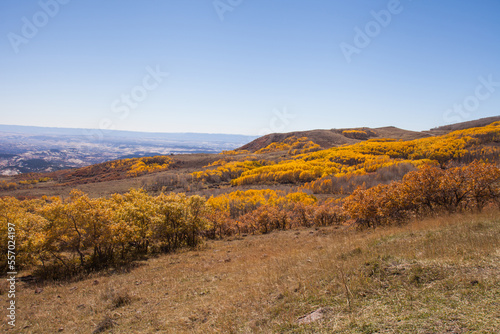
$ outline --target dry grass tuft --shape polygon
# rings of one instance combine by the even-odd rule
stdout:
[[[102,294],[102,297],[104,301],[108,301],[111,303],[111,307],[114,308],[118,308],[129,304],[132,302],[132,298],[126,290],[120,290],[118,291],[113,288],[108,287]]]
[[[105,316],[103,320],[98,324],[96,328],[92,333],[95,334],[104,332],[107,330],[112,328],[115,324],[115,323],[112,318],[108,317],[110,316]]]

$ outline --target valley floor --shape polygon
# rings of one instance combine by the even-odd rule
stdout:
[[[80,281],[39,284],[18,283],[16,298],[18,306],[16,328],[11,330],[4,319],[1,331],[11,333],[279,333],[494,333],[500,326],[500,214],[497,210],[479,214],[455,215],[418,221],[401,227],[383,228],[361,232],[337,228],[301,229],[256,236],[248,235],[220,241],[209,241],[196,250],[188,250],[149,259],[128,272],[109,271]],[[6,285],[2,285],[0,297],[4,306],[7,299]]]

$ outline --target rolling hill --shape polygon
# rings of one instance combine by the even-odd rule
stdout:
[[[241,147],[237,150],[247,150],[251,152],[255,152],[272,144],[282,142],[288,138],[293,137],[301,138],[304,137],[318,145],[323,149],[345,145],[355,144],[363,140],[375,138],[389,138],[405,140],[411,140],[431,136],[422,132],[418,132],[400,129],[396,127],[389,126],[378,128],[349,128],[341,129],[321,130],[301,131],[285,133],[276,133],[270,134],[260,137]],[[366,132],[367,136],[362,139],[354,138],[348,134],[352,131]]]
[[[428,132],[435,135],[440,135],[448,133],[452,131],[460,130],[464,130],[469,128],[485,126],[494,122],[500,121],[500,116],[495,116],[491,117],[483,118],[480,119],[469,121],[452,124],[444,126],[437,127],[430,130]]]
[[[434,136],[443,135],[453,131],[485,126],[492,123],[500,120],[500,116],[495,116],[471,121],[464,122],[438,127],[425,131],[420,132],[401,129],[393,126],[389,126],[377,128],[365,128],[367,127],[321,130],[299,131],[286,133],[275,133],[266,135],[258,138],[249,143],[242,146],[237,150],[247,150],[251,152],[255,152],[268,146],[273,143],[279,143],[291,137],[296,137],[298,138],[305,137],[317,144],[323,149],[345,145],[349,145],[357,143],[363,140],[372,139],[390,138],[397,140],[411,140]],[[359,138],[354,138],[348,134],[353,131],[359,131],[368,133],[365,137]]]

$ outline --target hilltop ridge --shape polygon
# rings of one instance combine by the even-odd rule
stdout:
[[[435,135],[444,134],[448,133],[452,131],[468,129],[468,128],[481,127],[485,126],[494,122],[500,121],[500,116],[493,116],[491,117],[482,118],[474,120],[451,124],[430,129],[428,132]]]
[[[272,144],[282,142],[289,138],[294,137],[300,138],[305,137],[309,140],[318,145],[323,149],[345,145],[351,145],[368,139],[379,138],[388,138],[405,141],[446,134],[453,131],[485,126],[496,121],[500,121],[500,116],[494,116],[485,118],[442,126],[425,131],[414,131],[402,129],[394,126],[388,126],[375,128],[363,127],[332,129],[319,129],[304,131],[298,131],[283,133],[271,133],[258,138],[238,148],[237,151],[246,151],[255,152]],[[355,137],[348,135],[354,131],[366,132],[366,136]]]
[[[297,131],[285,133],[273,133],[260,137],[245,145],[236,150],[246,150],[253,152],[266,147],[273,143],[277,143],[282,142],[287,139],[294,136],[298,138],[306,137],[307,138],[324,149],[344,145],[354,144],[367,139],[376,138],[388,138],[406,140],[411,140],[431,136],[425,133],[401,129],[393,126],[385,126],[387,127],[373,128],[364,127],[356,128],[350,128],[323,130],[321,129],[305,131]],[[366,137],[356,138],[348,135],[353,131],[366,132]]]

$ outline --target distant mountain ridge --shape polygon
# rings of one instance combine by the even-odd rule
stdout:
[[[223,134],[193,133],[155,133],[109,130],[97,130],[8,125],[0,125],[0,175],[16,175],[21,173],[38,172],[50,172],[62,169],[82,167],[117,159],[143,157],[159,155],[185,154],[192,153],[218,153],[225,150],[232,150],[256,138],[255,136]]]
[[[96,139],[99,133],[103,138],[110,137],[114,138],[118,137],[155,139],[159,139],[181,141],[197,141],[220,142],[245,143],[258,137],[252,136],[236,134],[223,134],[183,132],[178,133],[164,132],[143,132],[116,130],[102,130],[94,129],[72,128],[45,127],[13,125],[4,125],[0,124],[0,132],[13,133],[17,133],[29,135],[49,135],[72,136],[84,136]]]

